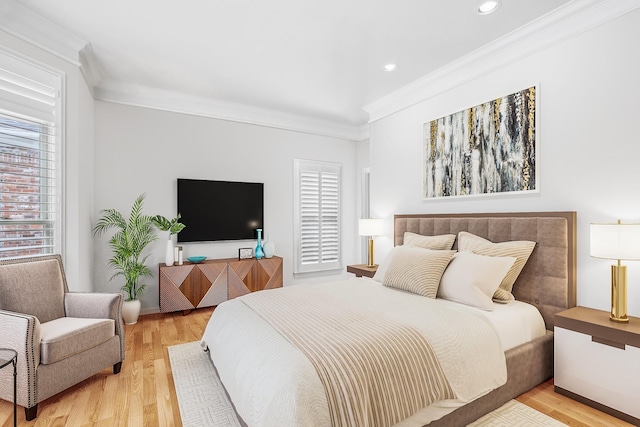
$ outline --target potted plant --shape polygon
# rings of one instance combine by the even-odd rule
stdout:
[[[121,289],[125,292],[126,297],[123,306],[123,318],[127,324],[136,324],[140,311],[140,302],[138,298],[143,294],[148,285],[139,283],[141,277],[151,277],[152,273],[145,264],[149,255],[142,257],[142,253],[148,244],[157,239],[152,216],[144,215],[142,211],[144,198],[144,193],[134,201],[128,220],[119,212],[113,209],[107,209],[100,212],[101,216],[93,229],[94,235],[100,235],[111,229],[116,229],[115,234],[108,240],[113,252],[112,257],[108,262],[109,266],[117,271],[110,279],[120,276],[124,276],[125,284]]]
[[[176,217],[170,220],[163,216],[159,215],[153,216],[151,219],[153,223],[156,227],[162,231],[169,231],[168,241],[167,242],[165,256],[165,264],[169,266],[173,265],[174,261],[174,253],[172,241],[171,236],[178,233],[184,229],[185,225],[179,222],[181,216],[179,213]]]

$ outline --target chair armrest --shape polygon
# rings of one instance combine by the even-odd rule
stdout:
[[[69,292],[64,296],[65,313],[67,317],[88,318],[105,318],[117,320],[121,318],[122,295],[118,293],[93,293]]]
[[[26,387],[18,387],[17,404],[26,407],[31,407],[38,403],[36,392],[36,373],[40,360],[40,321],[34,316],[4,310],[0,310],[0,346],[16,350],[18,354],[17,365],[18,382]],[[5,383],[6,376],[6,384],[12,384],[13,370],[3,368],[0,372],[1,383]],[[1,399],[13,401],[13,395],[4,395],[0,394]],[[13,392],[10,388],[5,392]]]
[[[98,318],[113,319],[115,322],[115,334],[120,337],[121,345],[121,356],[124,361],[124,326],[122,320],[122,310],[123,298],[122,294],[116,293],[95,293],[67,292],[64,299],[65,311],[67,317],[87,318]]]

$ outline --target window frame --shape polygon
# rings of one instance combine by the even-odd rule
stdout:
[[[42,127],[37,135],[46,137],[40,140],[40,145],[37,149],[40,154],[43,144],[50,144],[54,147],[45,161],[52,163],[51,168],[43,164],[41,159],[38,168],[38,176],[47,181],[54,181],[50,191],[42,191],[42,183],[40,183],[39,194],[43,197],[38,201],[54,207],[51,211],[45,211],[54,218],[41,218],[30,220],[17,219],[13,220],[0,219],[0,224],[5,225],[54,223],[50,230],[52,243],[48,245],[44,244],[48,238],[43,239],[43,244],[35,246],[31,249],[40,249],[38,254],[26,254],[30,249],[25,249],[25,253],[20,255],[4,255],[8,251],[0,251],[0,259],[16,258],[56,253],[64,255],[64,148],[65,74],[61,71],[4,47],[0,47],[0,114],[23,123],[28,123]],[[51,169],[51,174],[43,175],[42,171]],[[52,135],[47,137],[49,128]],[[46,132],[41,131],[46,128]]]

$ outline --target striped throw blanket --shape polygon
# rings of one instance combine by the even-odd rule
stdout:
[[[431,347],[424,337],[414,328],[396,322],[370,311],[355,309],[324,293],[308,289],[304,292],[289,292],[285,293],[259,292],[241,300],[251,309],[265,320],[308,357],[315,368],[325,389],[332,426],[391,426],[414,414],[419,410],[439,400],[456,398]]]

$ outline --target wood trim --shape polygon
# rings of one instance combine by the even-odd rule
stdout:
[[[592,336],[594,341],[624,349],[625,345],[633,346],[640,349],[640,318],[629,316],[629,323],[619,323],[609,320],[609,313],[604,311],[585,307],[575,307],[557,314],[556,313],[555,326]]]
[[[356,275],[356,277],[363,277],[361,276],[372,278],[377,271],[378,266],[376,265],[373,267],[369,267],[365,264],[359,264],[355,265],[347,265],[347,273],[352,273]]]

